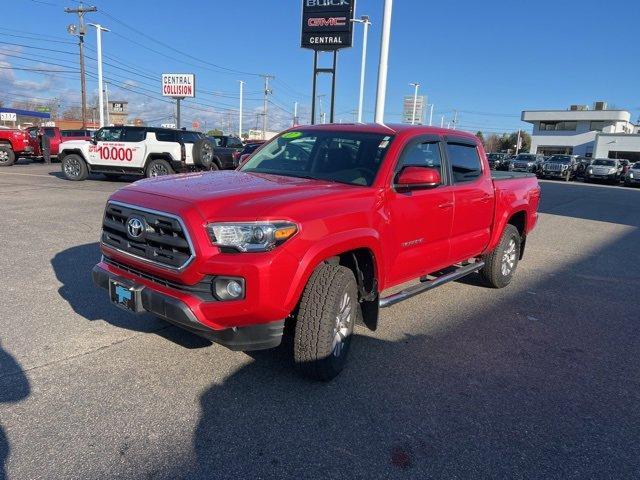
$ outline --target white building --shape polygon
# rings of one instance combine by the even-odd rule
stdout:
[[[624,110],[608,110],[605,102],[595,102],[593,109],[583,105],[573,105],[567,110],[522,111],[522,121],[533,124],[532,138],[530,152],[547,155],[558,154],[572,154],[590,157],[607,157],[617,151],[626,152],[640,152],[640,135],[632,135],[638,132],[638,127],[631,123],[631,112]],[[597,146],[596,141],[601,137],[600,143],[608,141],[618,142],[619,137],[625,139],[624,146],[625,150],[619,150],[617,146],[613,149],[606,149],[601,145]],[[627,156],[613,156],[610,158],[630,158]]]

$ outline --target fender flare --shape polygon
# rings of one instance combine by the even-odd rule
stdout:
[[[369,228],[360,228],[352,230],[341,232],[328,237],[329,243],[323,241],[314,244],[299,261],[300,266],[291,281],[293,287],[289,291],[285,303],[288,310],[293,311],[299,301],[311,275],[320,264],[326,260],[352,250],[367,249],[371,251],[374,257],[375,275],[379,286],[381,272],[383,272],[382,255],[378,233],[374,230]]]
[[[492,251],[496,248],[509,221],[513,216],[520,213],[524,213],[525,221],[525,225],[523,235],[526,235],[527,229],[527,223],[529,219],[528,205],[525,200],[522,200],[513,205],[511,209],[504,211],[500,216],[495,218],[494,223],[494,228],[489,242],[487,247],[483,253],[488,253]]]

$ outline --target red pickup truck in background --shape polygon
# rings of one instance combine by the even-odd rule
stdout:
[[[376,330],[379,309],[477,271],[489,286],[499,288],[508,285],[524,253],[527,237],[536,224],[540,190],[536,177],[529,173],[491,172],[482,145],[474,135],[452,130],[409,125],[333,125],[304,126],[286,131],[259,149],[238,171],[188,174],[138,181],[112,194],[105,208],[101,240],[102,260],[92,271],[94,284],[107,290],[114,305],[132,312],[148,312],[237,351],[279,346],[287,323],[292,328],[295,360],[305,374],[324,381],[333,378],[344,367],[356,321]],[[402,284],[409,284],[399,291],[387,292]]]
[[[51,158],[56,158],[60,150],[60,144],[65,141],[76,140],[89,140],[93,137],[89,130],[61,130],[57,127],[28,127],[27,131],[29,138],[29,142],[33,150],[32,157],[40,158],[44,155],[43,151],[46,143],[48,145]]]
[[[10,129],[0,128],[0,166],[10,166],[14,164],[18,157],[23,156],[29,156],[33,154],[33,148],[29,141],[29,137],[26,131],[18,129]]]

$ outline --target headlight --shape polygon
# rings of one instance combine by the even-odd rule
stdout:
[[[633,179],[634,177],[634,176],[633,172],[630,172],[629,174],[629,178]]]
[[[614,174],[616,173],[616,169],[614,168],[610,168],[609,170],[609,174]]]
[[[207,232],[211,240],[214,245],[223,248],[231,248],[243,252],[262,252],[270,250],[292,237],[298,230],[297,226],[292,223],[284,221],[275,221],[271,222],[249,222],[227,223],[210,223],[206,225]]]
[[[589,174],[593,174],[593,169],[594,168],[590,167],[587,169],[587,173]]]

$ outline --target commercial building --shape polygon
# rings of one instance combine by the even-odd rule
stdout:
[[[640,137],[637,126],[631,123],[631,112],[624,110],[608,109],[606,102],[595,102],[592,109],[585,105],[573,105],[567,110],[522,111],[522,121],[533,124],[533,128],[530,152],[546,155],[559,154],[572,154],[591,157],[629,158],[630,153],[640,153]],[[619,155],[619,152],[625,152],[625,156]],[[609,149],[604,145],[615,146]]]

